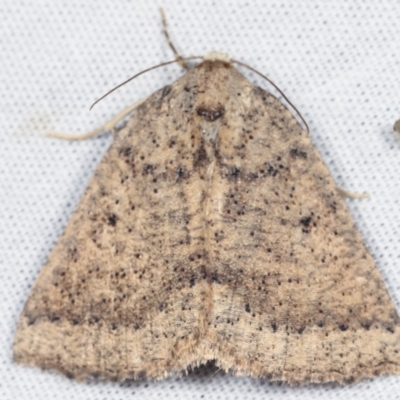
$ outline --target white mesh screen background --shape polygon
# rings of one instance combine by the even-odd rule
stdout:
[[[166,11],[171,37],[182,55],[202,55],[212,50],[228,53],[234,58],[247,63],[275,81],[302,113],[310,125],[311,137],[339,186],[351,191],[370,193],[368,200],[346,200],[352,215],[381,273],[396,307],[400,312],[400,143],[392,130],[395,120],[400,118],[400,1],[288,1],[180,0],[159,2],[155,1],[2,0],[0,4],[0,287],[0,399],[243,399],[359,399],[392,399],[400,397],[400,376],[382,377],[347,386],[331,384],[294,387],[243,377],[234,377],[212,368],[202,368],[182,378],[171,378],[156,382],[141,381],[122,384],[110,382],[78,383],[56,373],[15,365],[12,361],[12,341],[19,314],[42,265],[67,223],[96,167],[112,140],[110,132],[82,142],[69,142],[46,138],[43,133],[50,131],[82,133],[100,125],[123,108],[177,79],[183,73],[178,66],[170,66],[147,73],[108,97],[89,112],[89,105],[106,91],[135,73],[173,57],[162,34],[158,8],[161,4]],[[275,93],[266,82],[247,71],[242,71],[255,83]]]

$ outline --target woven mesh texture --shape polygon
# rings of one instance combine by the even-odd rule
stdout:
[[[157,1],[102,0],[42,0],[38,1],[2,0],[0,4],[0,277],[0,399],[7,399],[198,399],[339,399],[400,399],[400,377],[383,377],[343,387],[332,384],[294,388],[244,377],[236,378],[208,366],[182,378],[172,378],[157,382],[137,382],[121,384],[109,382],[76,383],[58,374],[12,364],[12,341],[19,314],[41,266],[66,225],[99,161],[113,139],[109,133],[81,142],[69,142],[45,138],[43,133],[50,131],[81,133],[100,125],[126,106],[178,78],[182,72],[178,66],[165,67],[144,75],[104,100],[89,113],[88,108],[97,97],[135,73],[173,57],[162,35]],[[234,58],[245,62],[271,77],[295,104],[309,123],[313,140],[339,186],[352,191],[367,191],[371,197],[366,200],[347,200],[350,210],[380,271],[398,310],[400,306],[400,144],[392,130],[393,122],[400,117],[400,1],[305,1],[165,0],[163,4],[167,14],[171,36],[182,55],[201,55],[213,50],[229,53]],[[253,82],[267,88],[267,84],[253,74],[245,72]]]

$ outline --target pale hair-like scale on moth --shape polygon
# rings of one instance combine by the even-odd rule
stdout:
[[[205,61],[219,61],[231,64],[232,62],[232,60],[229,55],[225,53],[215,52],[211,52],[207,54],[203,57],[204,62]]]

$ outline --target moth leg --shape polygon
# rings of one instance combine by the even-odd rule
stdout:
[[[400,139],[400,119],[398,120],[397,120],[393,127],[393,129],[399,136],[399,141]]]
[[[360,199],[369,198],[369,194],[367,193],[360,193],[350,192],[337,186],[336,185],[336,189],[339,194],[343,197],[351,198],[356,199]]]
[[[89,138],[93,137],[100,133],[111,130],[114,136],[114,130],[119,121],[123,119],[143,103],[147,99],[142,99],[137,102],[129,106],[116,115],[111,119],[101,126],[100,127],[83,134],[79,135],[59,133],[57,132],[51,132],[46,134],[47,137],[50,137],[67,140],[85,140]]]

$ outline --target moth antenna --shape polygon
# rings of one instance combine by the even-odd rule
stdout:
[[[236,60],[232,60],[232,62],[247,68],[253,72],[257,74],[263,78],[273,86],[281,95],[286,101],[295,111],[301,119],[305,126],[308,134],[310,133],[310,130],[308,125],[305,119],[300,112],[288,98],[278,86],[270,79],[252,67],[242,62]]]
[[[115,87],[106,93],[98,99],[91,105],[90,110],[99,102],[107,96],[118,89],[122,86],[136,78],[141,75],[145,73],[160,67],[179,62],[179,60],[175,59],[177,60],[174,60],[158,64],[158,65],[148,68],[136,74],[120,84]],[[190,60],[202,58],[203,57],[197,56],[194,56],[190,57],[184,58],[182,59],[188,61]]]
[[[162,7],[159,8],[160,11],[162,23],[162,29],[165,36],[168,44],[172,50],[178,63],[187,71],[189,68],[185,60],[177,51],[171,40],[168,32],[166,18],[165,13]]]

